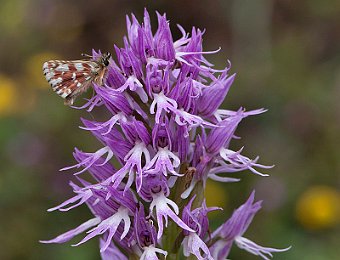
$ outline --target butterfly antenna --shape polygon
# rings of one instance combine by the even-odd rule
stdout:
[[[82,57],[86,57],[93,58],[93,56],[88,54],[82,53],[81,54]]]

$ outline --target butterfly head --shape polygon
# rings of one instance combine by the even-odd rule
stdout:
[[[107,52],[105,53],[103,53],[100,59],[101,64],[103,64],[106,68],[109,64],[109,60],[111,57],[111,53]]]

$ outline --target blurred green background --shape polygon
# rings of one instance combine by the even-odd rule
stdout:
[[[99,146],[95,139],[79,128],[81,117],[92,117],[82,111],[74,110],[64,106],[62,100],[52,91],[42,75],[42,62],[54,58],[79,59],[81,53],[91,53],[91,48],[113,52],[113,43],[122,46],[122,37],[126,34],[125,15],[132,12],[141,20],[144,6],[148,8],[155,29],[156,23],[155,10],[167,13],[175,40],[180,36],[175,24],[180,24],[188,31],[194,26],[205,29],[204,48],[210,51],[222,46],[222,52],[206,57],[219,68],[224,67],[228,58],[232,63],[232,71],[238,74],[235,82],[224,104],[224,108],[235,109],[243,106],[249,109],[264,107],[270,109],[266,114],[246,119],[236,133],[243,138],[232,143],[234,149],[245,146],[244,154],[253,157],[260,154],[262,163],[277,165],[269,172],[272,177],[262,178],[246,173],[239,173],[242,183],[221,185],[212,181],[207,185],[208,204],[223,206],[225,210],[212,216],[212,226],[216,226],[231,215],[233,209],[243,203],[255,187],[257,200],[264,200],[262,208],[245,236],[262,245],[281,248],[293,245],[292,249],[285,253],[275,255],[275,259],[340,259],[340,234],[339,230],[340,142],[340,1],[336,0],[271,0],[136,1],[0,0],[0,250],[0,259],[99,259],[97,240],[93,239],[84,245],[74,248],[70,244],[58,245],[39,244],[38,239],[48,239],[76,226],[89,218],[90,214],[85,206],[67,213],[47,213],[46,209],[60,203],[72,194],[67,182],[72,179],[72,172],[58,172],[59,168],[73,164],[72,151],[75,146],[85,151],[95,151]],[[230,259],[256,259],[237,248],[232,248]]]

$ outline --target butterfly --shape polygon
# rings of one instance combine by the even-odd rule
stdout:
[[[103,85],[103,81],[109,66],[111,55],[109,52],[103,54],[95,60],[89,55],[81,54],[92,59],[74,60],[69,61],[61,60],[52,60],[48,61],[43,64],[43,72],[47,81],[48,81],[54,91],[65,100],[63,104],[71,106],[73,103],[76,97],[85,92],[94,83],[99,85]]]

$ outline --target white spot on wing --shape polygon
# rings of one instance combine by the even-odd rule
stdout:
[[[72,80],[75,80],[76,78],[76,73],[74,71],[72,75]]]
[[[43,69],[46,70],[44,69],[48,69],[48,62],[45,62],[43,65]]]
[[[54,70],[58,71],[62,71],[60,72],[65,71],[69,71],[69,68],[67,64],[61,64]]]
[[[62,78],[60,77],[56,78],[58,79],[52,79],[50,82],[50,84],[54,87],[60,83],[62,82]]]
[[[47,81],[50,81],[53,77],[55,75],[53,71],[49,71],[51,72],[47,72],[46,77]]]
[[[78,71],[83,71],[84,69],[84,67],[82,63],[75,63],[75,67],[77,70]]]
[[[69,94],[70,93],[64,92],[60,95],[62,98],[66,98]]]

